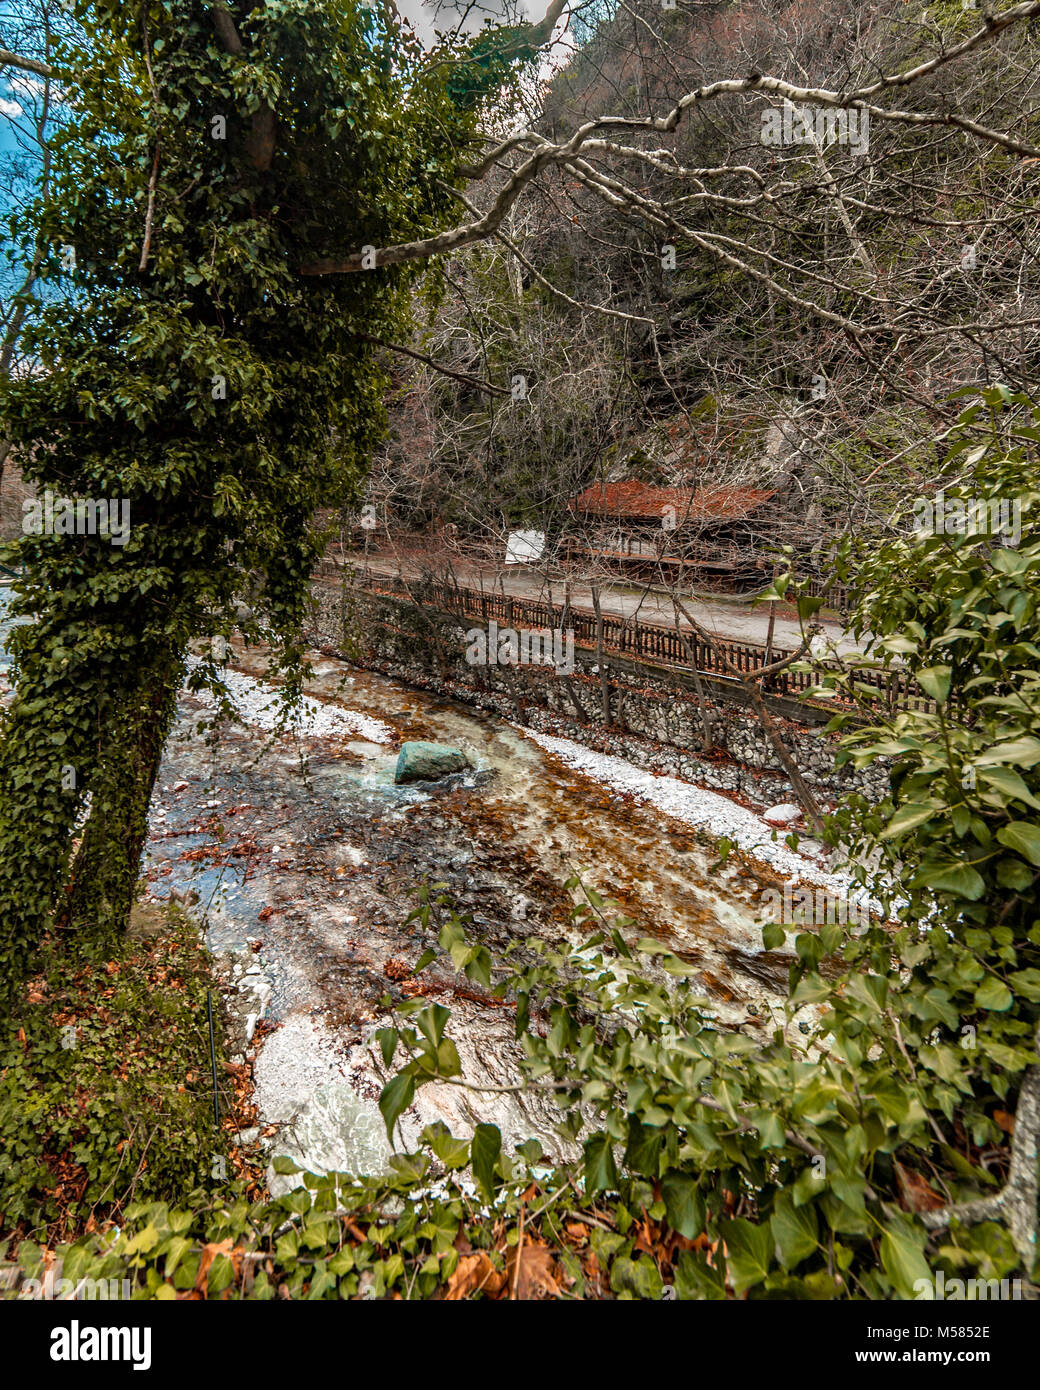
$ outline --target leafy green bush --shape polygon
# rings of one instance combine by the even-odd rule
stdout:
[[[213,1123],[205,990],[211,981],[195,925],[166,923],[160,933],[144,941],[131,937],[108,962],[74,964],[52,952],[43,970],[22,986],[22,996],[0,1032],[0,1233],[75,1230],[92,1211],[97,1220],[114,1215],[136,1196],[173,1197],[209,1177],[213,1158],[225,1151],[225,1142]]]

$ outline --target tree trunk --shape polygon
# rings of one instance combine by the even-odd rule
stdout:
[[[16,695],[0,739],[0,998],[12,998],[22,977],[34,966],[39,947],[59,905],[66,878],[75,825],[84,800],[84,770],[92,765],[101,690],[93,673],[59,656],[62,630],[43,616],[35,623],[19,630],[21,668]]]
[[[802,807],[815,834],[822,834],[825,828],[823,814],[815,797],[785,746],[766,705],[753,675],[749,676],[737,669],[727,657],[723,646],[691,616],[674,594],[673,602],[694,632],[712,648],[727,673],[738,679],[747,692],[763,730],[770,741],[791,782],[796,797]],[[801,651],[784,660],[788,663],[801,655]]]
[[[819,835],[824,832],[824,817],[815,796],[802,776],[796,764],[785,746],[760,692],[754,682],[748,682],[746,686],[762,727],[766,733],[793,787],[796,798],[803,809],[814,832]]]
[[[148,810],[166,739],[173,720],[184,667],[183,658],[167,648],[145,667],[140,678],[116,707],[107,725],[96,776],[91,779],[91,811],[73,864],[67,902],[60,916],[60,926],[75,933],[78,945],[107,951],[127,929],[148,830]]]
[[[714,732],[711,718],[708,712],[707,701],[696,660],[696,634],[691,642],[680,627],[679,612],[673,607],[676,632],[686,651],[690,670],[695,686],[698,711],[702,727],[702,752],[709,755],[715,748]]]

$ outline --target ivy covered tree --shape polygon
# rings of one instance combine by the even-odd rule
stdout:
[[[192,642],[228,635],[244,595],[253,611],[246,630],[275,644],[292,690],[307,583],[321,544],[311,525],[317,507],[336,505],[355,486],[382,426],[384,382],[373,343],[407,331],[423,261],[378,266],[364,250],[399,243],[448,221],[484,94],[497,89],[551,31],[563,0],[539,24],[425,52],[388,9],[345,0],[272,0],[261,6],[192,0],[99,1],[75,6],[80,37],[57,42],[46,72],[61,84],[67,119],[54,141],[48,188],[23,222],[25,244],[47,247],[39,273],[58,285],[22,338],[35,370],[2,384],[0,415],[42,497],[128,504],[128,534],[27,534],[11,558],[27,567],[15,610],[33,618],[13,638],[17,696],[0,729],[0,952],[8,985],[21,976],[42,934],[54,920],[85,945],[102,947],[127,924],[146,831],[147,808]],[[317,278],[300,269],[361,246],[361,273]],[[87,814],[71,866],[75,826]],[[213,678],[208,660],[191,679]]]

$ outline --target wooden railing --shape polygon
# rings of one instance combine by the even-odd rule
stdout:
[[[454,616],[474,618],[485,624],[495,619],[501,626],[516,629],[562,629],[572,631],[575,647],[597,651],[601,625],[604,652],[635,660],[689,670],[693,661],[699,673],[717,680],[740,680],[733,672],[748,674],[793,655],[793,650],[772,646],[767,664],[765,646],[721,639],[710,644],[688,630],[681,636],[673,628],[604,614],[601,619],[581,608],[564,610],[563,606],[426,580],[409,583],[397,577],[370,572],[351,576],[350,583],[371,592],[408,600],[420,606],[435,608]],[[873,689],[877,702],[888,710],[932,710],[935,704],[907,675],[896,670],[876,668],[857,671],[856,682]],[[771,695],[799,698],[818,683],[829,666],[821,661],[810,671],[784,670],[767,678],[763,688]]]

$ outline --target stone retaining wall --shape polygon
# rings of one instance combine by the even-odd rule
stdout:
[[[411,685],[436,692],[548,734],[572,739],[596,750],[622,757],[645,769],[720,790],[738,793],[761,807],[792,799],[792,788],[773,747],[756,717],[722,700],[707,698],[704,707],[713,729],[715,751],[704,756],[701,706],[685,681],[644,665],[614,658],[605,663],[610,697],[610,728],[604,722],[602,673],[592,653],[576,649],[573,675],[561,675],[548,666],[474,666],[466,663],[467,633],[476,630],[473,622],[376,595],[316,582],[313,588],[314,608],[307,639],[315,645]],[[836,737],[788,719],[775,718],[784,743],[805,778],[826,802],[855,791],[877,799],[887,786],[887,772],[878,766],[861,772],[833,766]]]

